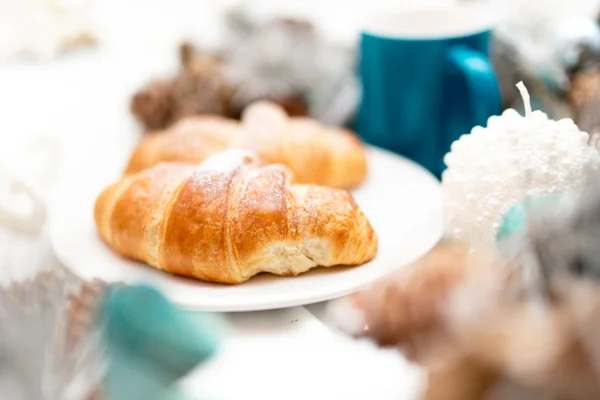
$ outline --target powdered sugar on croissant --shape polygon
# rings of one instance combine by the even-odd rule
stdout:
[[[227,151],[217,154],[209,158],[199,166],[198,171],[209,171],[219,173],[229,173],[240,167],[253,164],[258,165],[259,161],[256,155],[250,151],[242,149],[232,149]]]

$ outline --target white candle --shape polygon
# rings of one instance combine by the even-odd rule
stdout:
[[[496,233],[501,217],[511,206],[524,199],[526,195],[537,196],[558,193],[578,193],[584,186],[589,173],[600,168],[600,155],[596,149],[588,145],[589,135],[580,131],[571,119],[553,120],[541,111],[532,111],[527,90],[520,82],[517,86],[521,92],[525,107],[525,116],[521,116],[515,109],[508,109],[500,116],[494,116],[489,119],[487,127],[474,127],[470,134],[463,135],[452,144],[451,151],[445,158],[447,168],[442,177],[442,189],[444,200],[446,223],[449,234],[470,244],[472,248],[484,250],[494,246]]]

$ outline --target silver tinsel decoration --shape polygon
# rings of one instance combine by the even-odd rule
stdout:
[[[0,289],[0,398],[15,400],[90,400],[101,387],[104,371],[104,358],[99,339],[99,331],[94,324],[94,309],[98,302],[97,287],[83,282],[68,273],[54,255],[49,240],[42,232],[26,233],[0,228],[0,274],[1,278]]]
[[[103,354],[97,338],[98,332],[94,324],[94,309],[98,302],[96,285],[83,282],[68,272],[55,256],[46,229],[48,192],[60,167],[60,146],[49,137],[40,136],[20,147],[13,145],[3,148],[0,170],[0,398],[15,400],[90,400],[93,393],[99,388],[103,373]]]
[[[575,0],[571,2],[538,0],[525,1],[521,0],[489,0],[497,7],[499,23],[495,30],[492,46],[494,63],[500,85],[505,108],[521,109],[521,100],[513,88],[516,82],[523,81],[530,90],[535,108],[541,109],[554,119],[572,118],[582,131],[590,132],[600,127],[600,120],[597,116],[597,101],[580,104],[572,98],[572,89],[581,85],[577,82],[580,73],[600,65],[600,26],[596,17],[599,10],[599,2],[592,0]],[[589,88],[590,92],[600,93],[600,87]]]
[[[575,277],[600,282],[600,248],[598,242],[600,235],[600,171],[596,171],[588,175],[587,183],[581,191],[570,195],[563,195],[550,202],[528,208],[527,229],[514,233],[508,240],[500,242],[500,250],[510,258],[520,257],[530,251],[543,267],[544,265],[544,276],[550,276]]]
[[[598,243],[600,232],[600,171],[594,171],[586,175],[587,183],[581,191],[570,195],[563,195],[548,202],[528,207],[525,217],[527,222],[524,229],[514,232],[498,244],[499,251],[504,257],[520,267],[523,272],[537,270],[537,278],[531,283],[546,300],[548,309],[550,305],[560,302],[569,309],[573,316],[573,325],[569,328],[574,331],[580,341],[585,355],[589,361],[589,368],[593,373],[595,386],[600,389],[600,324],[598,323],[600,314],[600,247]],[[572,386],[577,386],[576,381],[572,381]]]
[[[232,8],[225,17],[226,27],[225,42],[222,49],[222,56],[226,61],[228,73],[233,83],[238,87],[233,102],[243,106],[258,98],[287,98],[299,94],[308,103],[310,116],[330,125],[345,125],[352,116],[359,100],[359,88],[354,70],[355,64],[355,49],[333,44],[309,21],[281,18],[264,20],[252,14],[251,4]]]

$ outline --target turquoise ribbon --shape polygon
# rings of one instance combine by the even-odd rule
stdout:
[[[518,203],[510,207],[501,219],[499,228],[496,237],[497,242],[503,241],[510,236],[516,233],[522,232],[527,223],[527,215],[531,212],[539,211],[543,208],[552,208],[554,212],[558,211],[557,208],[563,208],[573,197],[568,195],[551,194],[529,199]]]
[[[184,376],[214,355],[218,349],[219,337],[224,327],[219,318],[212,314],[198,313],[188,313],[175,307],[157,290],[146,286],[124,286],[110,289],[101,307],[104,340],[108,358],[108,372],[106,382],[107,395],[109,400],[130,400],[134,399],[153,400],[178,400],[185,399],[184,395],[176,390],[175,383]]]

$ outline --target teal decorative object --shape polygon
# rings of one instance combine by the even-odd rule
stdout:
[[[496,241],[500,241],[508,237],[513,233],[521,232],[525,224],[526,207],[522,203],[518,203],[509,208],[509,210],[502,216],[501,220],[496,237]]]
[[[184,395],[175,391],[175,383],[192,370],[215,354],[218,348],[218,339],[223,327],[218,318],[211,314],[188,313],[175,307],[156,290],[145,286],[124,286],[110,289],[101,307],[101,316],[103,323],[103,334],[108,357],[108,370],[106,382],[106,392],[109,400],[121,400],[142,399],[146,400],[185,399]]]
[[[497,242],[501,241],[514,234],[520,232],[526,227],[527,219],[527,215],[532,212],[537,212],[542,208],[556,212],[560,212],[561,209],[567,206],[567,202],[572,199],[572,196],[566,195],[551,194],[530,199],[520,202],[510,207],[506,213],[502,216],[496,237]]]

